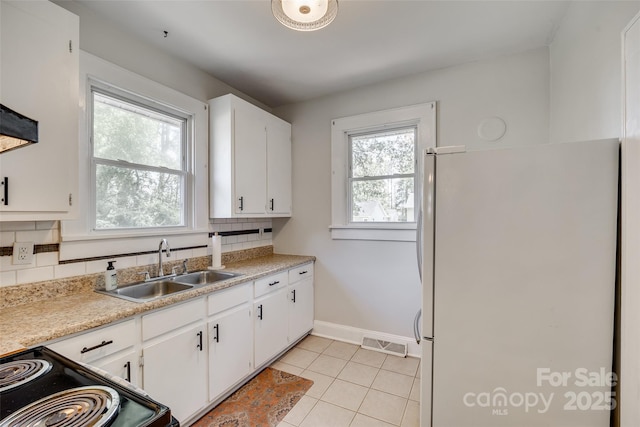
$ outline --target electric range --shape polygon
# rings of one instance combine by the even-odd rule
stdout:
[[[178,423],[172,416],[169,408],[138,392],[69,359],[45,347],[38,347],[0,358],[0,427],[42,427],[46,426],[65,427],[105,426],[116,427],[178,427]]]

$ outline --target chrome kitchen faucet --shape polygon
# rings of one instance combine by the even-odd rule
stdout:
[[[162,238],[159,244],[158,257],[158,276],[159,278],[164,276],[162,258],[162,251],[163,245],[165,246],[166,250],[166,257],[170,257],[170,247],[167,240]]]

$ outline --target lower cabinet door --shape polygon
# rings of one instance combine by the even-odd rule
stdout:
[[[113,357],[109,357],[90,363],[92,365],[118,377],[125,379],[135,386],[140,386],[138,373],[139,371],[139,364],[137,352],[131,351],[124,354]]]
[[[270,293],[254,302],[255,348],[254,354],[255,360],[255,367],[257,368],[268,360],[287,347],[288,339],[288,311],[287,288],[284,288]]]
[[[289,287],[288,295],[289,301],[289,341],[293,342],[307,333],[313,328],[314,316],[314,298],[313,277],[309,277]]]
[[[185,331],[175,334],[143,347],[143,389],[154,399],[170,408],[173,415],[182,423],[191,416],[204,407],[207,402],[207,366],[206,337],[205,324],[193,326]]]
[[[253,348],[252,322],[250,305],[246,304],[238,308],[230,310],[213,319],[208,323],[209,343],[209,400],[212,401],[216,399],[240,380],[252,372]]]

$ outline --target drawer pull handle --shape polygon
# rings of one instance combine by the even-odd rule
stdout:
[[[293,296],[292,301],[294,303],[296,303],[296,290],[294,289],[293,288],[292,293]]]
[[[199,344],[197,346],[201,352],[202,350],[203,352],[203,332],[201,331],[200,330],[197,334],[199,338]]]
[[[92,347],[86,348],[88,347],[84,347],[81,351],[81,354],[83,354],[97,349],[113,343],[113,340],[108,340],[110,341],[102,341],[102,343]]]
[[[219,324],[216,324],[214,327],[215,332],[214,341],[217,343],[219,343]]]
[[[280,283],[279,281],[275,281],[271,283],[269,283],[269,286],[273,286]]]
[[[8,177],[4,177],[3,179],[0,183],[3,187],[3,196],[1,200],[6,207],[8,204]]]
[[[258,318],[258,319],[262,320],[263,318],[263,306],[262,304],[258,306],[259,311]]]
[[[307,274],[309,272],[305,270],[306,271],[303,271],[299,272],[299,275]]]
[[[129,382],[131,382],[131,363],[129,360],[124,366],[126,369],[126,380]]]

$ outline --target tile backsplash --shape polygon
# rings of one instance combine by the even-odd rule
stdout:
[[[222,253],[239,250],[250,249],[258,246],[271,245],[272,239],[272,223],[271,219],[246,219],[213,219],[209,226],[211,233],[217,232],[222,235]]]
[[[60,225],[58,221],[31,221],[29,222],[0,222],[0,286],[9,286],[103,272],[106,267],[106,259],[83,259],[60,262],[58,248],[60,241]],[[222,249],[223,253],[272,245],[271,219],[242,219],[214,219],[209,222],[209,233],[219,233],[222,237]],[[117,260],[116,268],[121,269],[157,263],[157,255],[154,250],[149,253],[130,254],[123,250],[122,256],[108,256],[109,260]],[[22,265],[13,265],[12,249],[14,242],[34,242],[34,258],[32,264]],[[211,255],[211,245],[193,248],[182,248],[172,249],[171,253],[178,259],[186,259]]]

